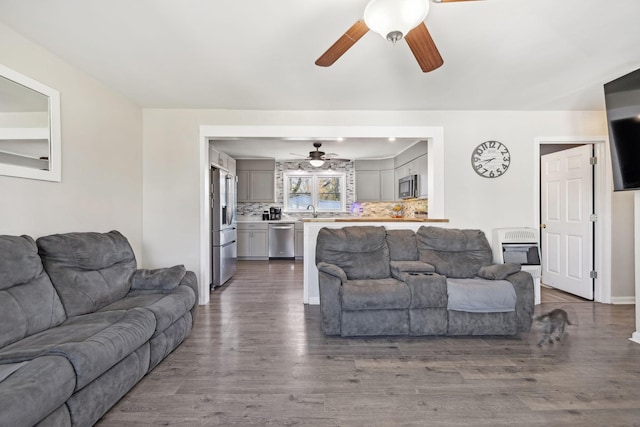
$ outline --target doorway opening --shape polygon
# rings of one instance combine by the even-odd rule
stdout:
[[[432,154],[428,156],[428,180],[429,210],[430,214],[437,218],[444,218],[444,153],[444,132],[442,127],[414,126],[286,126],[282,125],[264,126],[253,126],[249,125],[229,126],[201,125],[200,130],[199,156],[200,160],[200,276],[200,304],[206,304],[209,300],[209,284],[211,280],[210,261],[212,251],[209,236],[210,217],[209,200],[210,176],[209,141],[213,139],[246,138],[299,138],[303,137],[321,139],[342,137],[347,138],[387,138],[391,137],[424,139],[428,141],[428,152]],[[305,280],[309,276],[305,273]]]
[[[596,302],[610,302],[610,292],[611,239],[606,230],[610,229],[610,206],[611,190],[606,178],[605,167],[606,162],[605,137],[599,138],[537,138],[536,143],[536,213],[540,226],[539,233],[543,273],[542,283]],[[559,169],[563,161],[566,166],[569,161],[572,171],[558,181],[555,168]],[[588,176],[579,178],[573,175],[578,161],[582,162],[582,171],[587,170]],[[551,172],[550,183],[545,181],[545,176]],[[589,165],[592,157],[596,165]],[[563,221],[554,221],[562,217]]]

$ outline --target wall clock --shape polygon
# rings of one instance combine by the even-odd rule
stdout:
[[[485,141],[477,146],[471,154],[471,164],[475,172],[479,175],[486,178],[496,178],[504,174],[509,167],[511,158],[509,151],[505,145],[497,141]]]

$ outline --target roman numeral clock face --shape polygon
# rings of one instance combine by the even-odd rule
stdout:
[[[510,164],[511,159],[509,151],[505,145],[497,141],[486,141],[477,146],[472,153],[471,158],[471,163],[473,168],[478,175],[487,178],[496,178],[504,174],[507,170]]]

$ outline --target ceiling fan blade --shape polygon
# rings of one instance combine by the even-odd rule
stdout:
[[[344,162],[348,162],[352,161],[350,159],[340,158],[326,158],[323,160],[328,161],[335,161]]]
[[[316,65],[326,67],[330,66],[338,59],[362,37],[366,34],[369,30],[364,21],[360,20],[353,25],[323,54],[315,62]]]
[[[405,36],[405,39],[423,72],[429,72],[434,70],[441,66],[444,62],[424,22],[422,22]]]

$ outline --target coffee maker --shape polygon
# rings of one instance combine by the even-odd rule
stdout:
[[[277,207],[271,207],[270,210],[270,220],[281,220],[281,208]]]

